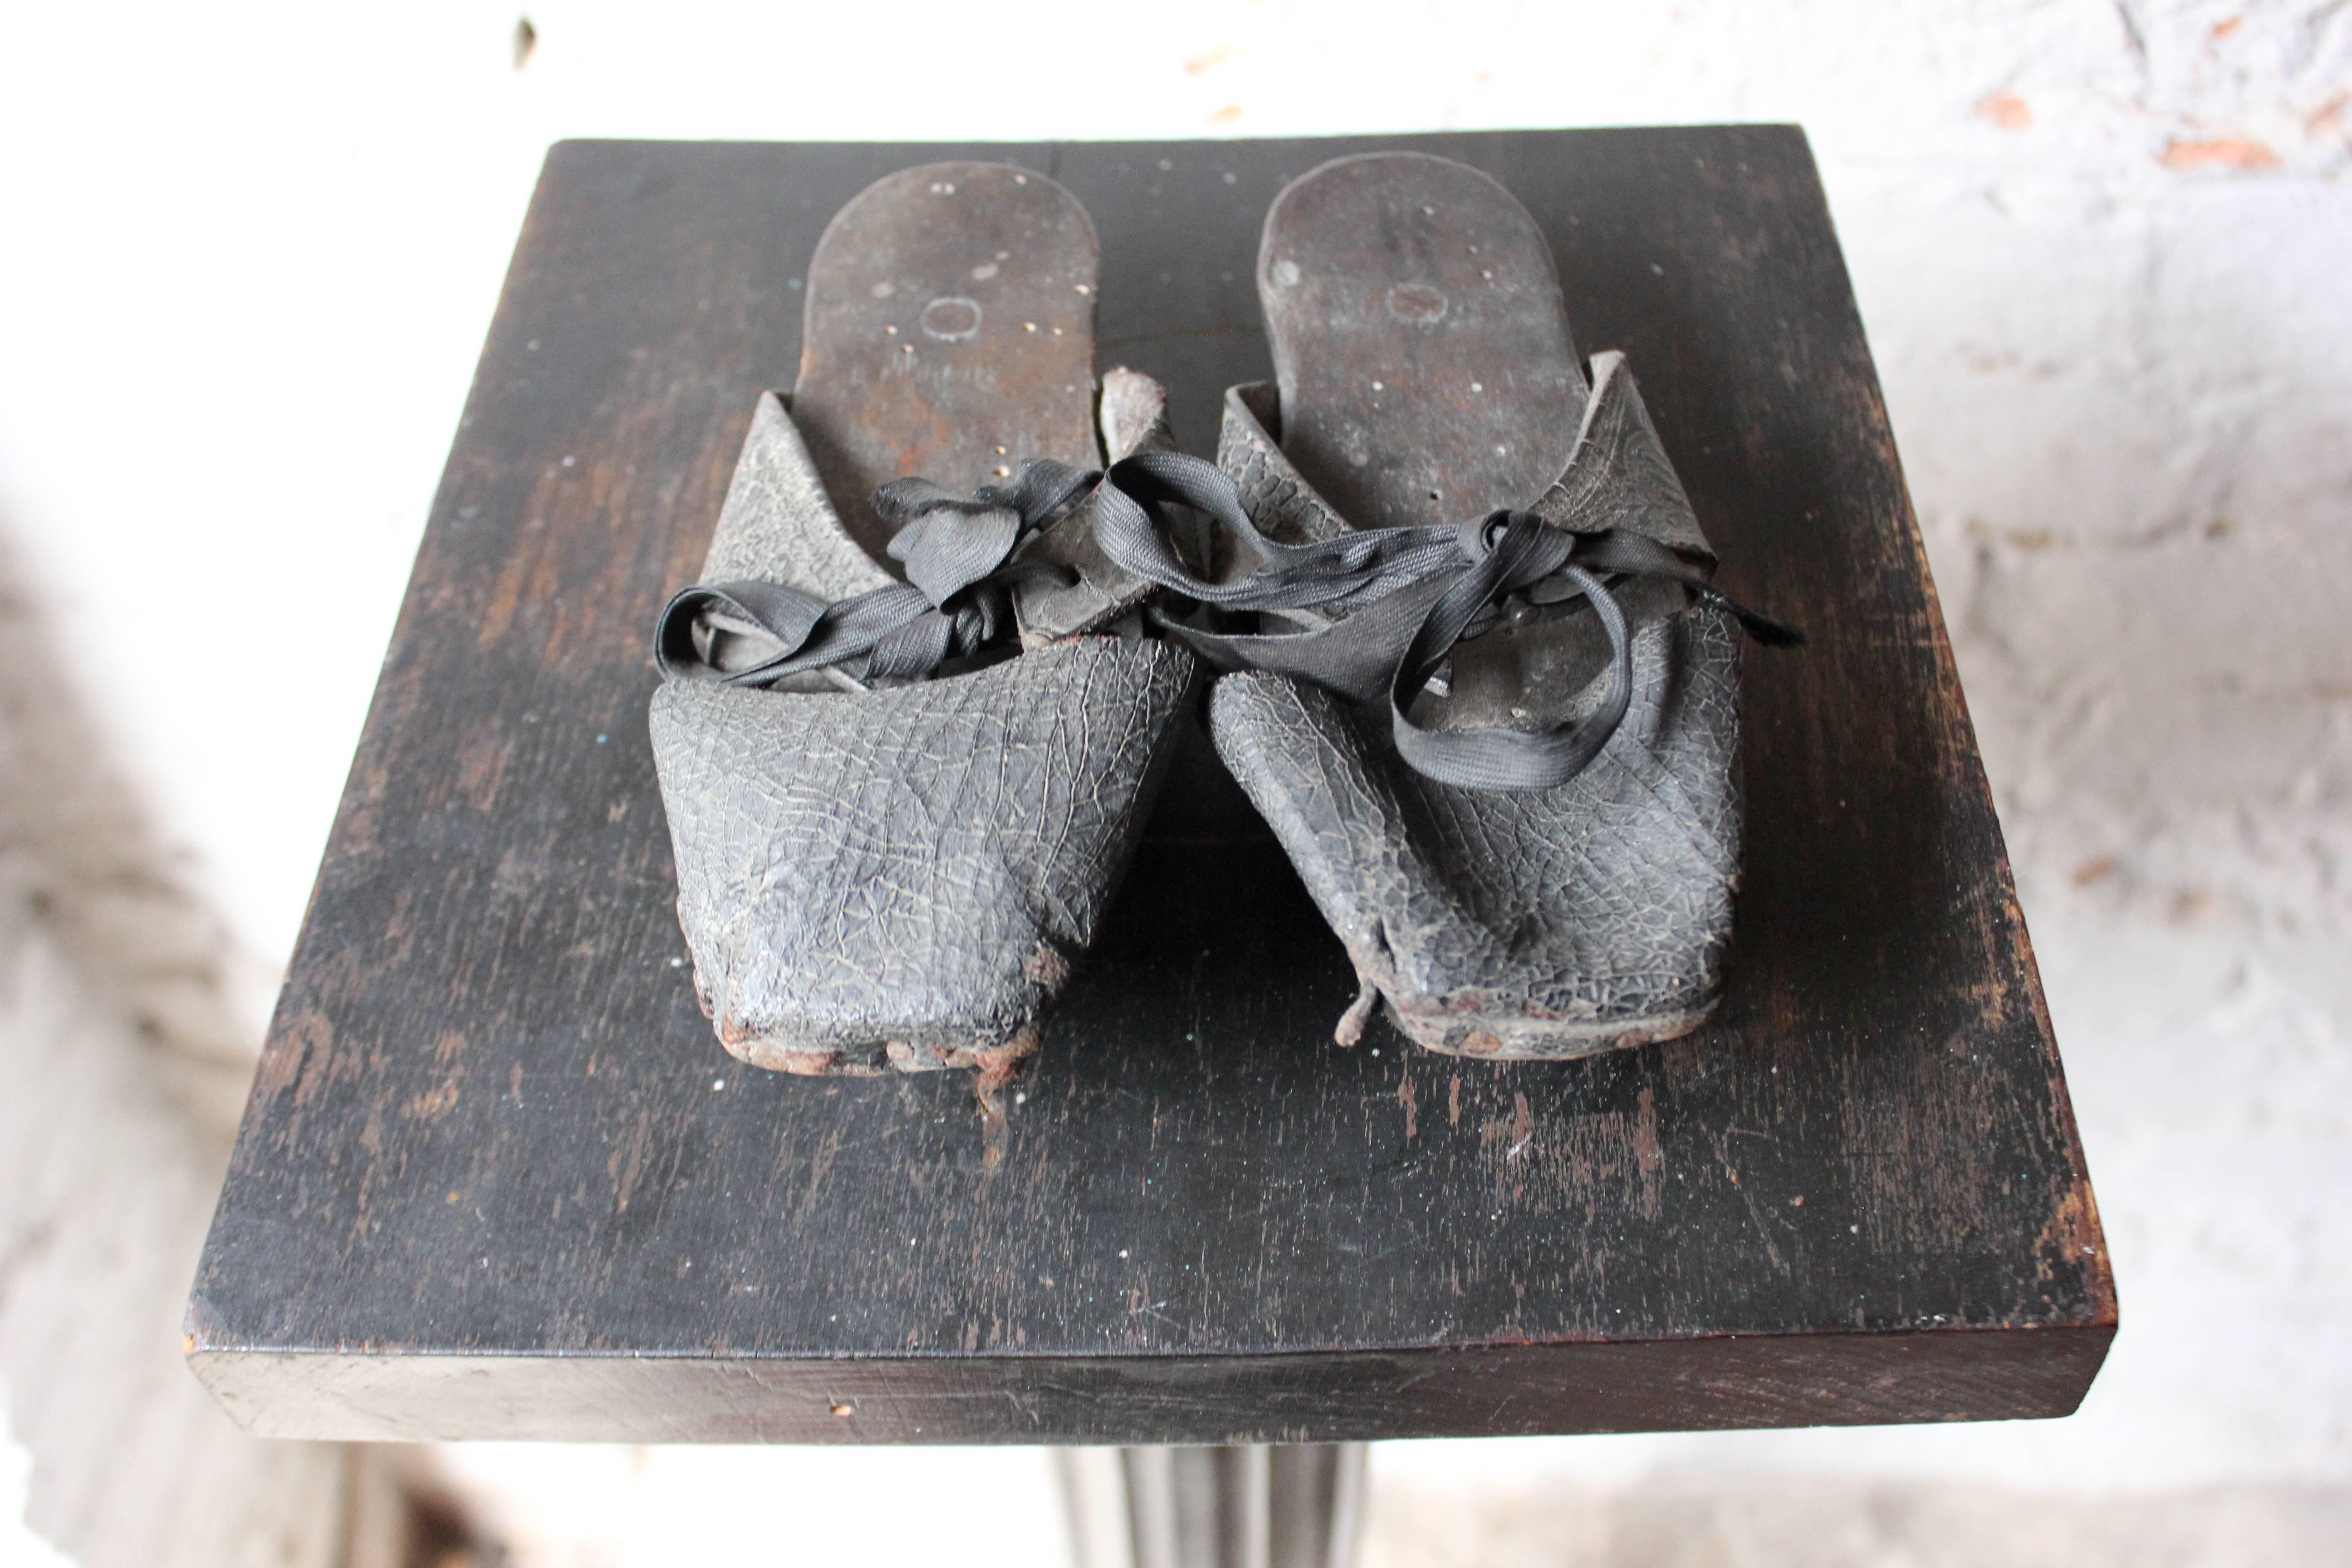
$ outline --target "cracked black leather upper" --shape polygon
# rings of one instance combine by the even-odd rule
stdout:
[[[695,678],[667,680],[653,697],[650,730],[678,876],[678,917],[694,960],[697,991],[729,1050],[755,1065],[814,1073],[975,1066],[1034,1049],[1038,1016],[1088,943],[1131,851],[1176,732],[1173,721],[1192,679],[1192,656],[1165,644],[1082,637],[963,675],[862,692],[744,689]],[[762,577],[837,599],[889,579],[843,531],[782,399],[762,396],[707,562],[703,578]]]
[[[1313,897],[1401,1028],[1432,1049],[1498,1058],[1563,1058],[1683,1033],[1703,1020],[1718,996],[1738,863],[1738,625],[1725,610],[1690,605],[1681,588],[1660,583],[1623,595],[1633,635],[1633,700],[1624,723],[1584,773],[1549,791],[1481,791],[1436,784],[1402,763],[1379,716],[1359,716],[1328,692],[1255,671],[1220,679],[1211,700],[1211,731],[1219,753],[1278,835]],[[1531,510],[1578,531],[1618,526],[1701,551],[1706,542],[1619,355],[1600,355],[1576,457]],[[1591,616],[1540,609],[1456,649],[1452,696],[1415,710],[1423,724],[1546,726],[1574,716],[1594,697],[1606,653]],[[1287,540],[1328,537],[1346,526],[1281,453],[1272,387],[1242,387],[1229,395],[1219,455],[1261,531]]]
[[[1056,645],[968,676],[852,696],[752,691],[708,681],[669,681],[656,696],[651,721],[679,874],[679,916],[695,958],[698,984],[729,1047],[761,1066],[786,1066],[782,1052],[843,1052],[835,1070],[876,1060],[894,1042],[900,1066],[950,1065],[955,1053],[1000,1047],[1026,1030],[1087,944],[1141,826],[1138,805],[1164,759],[1173,713],[1190,679],[1189,655],[1167,646],[1095,638]]]

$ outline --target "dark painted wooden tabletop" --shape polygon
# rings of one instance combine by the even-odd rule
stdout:
[[[1857,312],[1801,134],[1769,126],[1279,142],[993,146],[562,143],[550,153],[428,527],[193,1291],[186,1345],[196,1372],[240,1422],[268,1435],[807,1441],[1223,1441],[1978,1418],[2063,1414],[2082,1396],[2114,1332],[2116,1295],[2053,1039]],[[1552,240],[1580,346],[1625,349],[1736,595],[1807,627],[1809,649],[1746,661],[1748,868],[1726,1003],[1684,1040],[1575,1063],[1494,1065],[1414,1053],[1382,1022],[1351,1052],[1329,1040],[1353,978],[1276,847],[1202,747],[1184,758],[1096,955],[1069,992],[1001,1133],[991,1137],[964,1075],[825,1081],[763,1075],[724,1056],[692,999],[645,726],[655,612],[697,570],[757,394],[794,378],[803,267],[832,211],[880,174],[945,156],[995,156],[1052,173],[1089,206],[1102,236],[1101,358],[1161,377],[1185,447],[1210,451],[1221,389],[1269,372],[1251,271],[1262,214],[1283,181],[1330,155],[1378,146],[1421,146],[1488,169],[1528,205]]]

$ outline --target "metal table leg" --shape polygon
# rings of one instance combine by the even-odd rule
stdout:
[[[1355,1559],[1365,1472],[1364,1444],[1057,1448],[1055,1458],[1079,1568],[1350,1568]]]

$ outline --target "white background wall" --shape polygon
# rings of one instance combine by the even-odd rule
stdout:
[[[424,0],[396,7],[35,5],[0,11],[0,545],[16,559],[0,584],[51,651],[43,678],[89,727],[87,771],[122,785],[131,859],[105,899],[78,902],[72,804],[0,800],[10,847],[49,868],[60,898],[33,921],[98,961],[97,1002],[144,1014],[163,1056],[249,1051],[296,929],[424,515],[543,147],[562,135],[802,138],[1164,137],[1748,119],[1802,121],[1822,163],[2018,867],[2121,1284],[2126,1328],[2081,1416],[2041,1426],[1396,1447],[1379,1460],[1396,1495],[1431,1499],[1570,1472],[1599,1487],[1701,1468],[1969,1481],[2064,1494],[2352,1484],[2352,6],[2305,0],[2169,5],[2154,0],[1688,0],[1680,5],[1208,0],[1183,7],[530,4],[538,45],[518,68],[515,5]],[[477,1458],[525,1515],[540,1462],[511,1452]],[[0,1268],[0,1387],[23,1379],[23,1342]],[[28,1053],[47,1025],[13,1003],[0,1036]],[[42,1521],[43,1447],[33,1442],[33,1521]]]

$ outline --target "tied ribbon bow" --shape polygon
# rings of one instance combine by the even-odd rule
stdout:
[[[887,552],[902,564],[907,578],[832,604],[799,589],[759,579],[696,585],[679,592],[664,608],[656,632],[656,659],[665,677],[698,676],[758,689],[803,672],[828,670],[858,684],[879,679],[921,679],[950,660],[971,658],[1011,637],[1014,625],[1011,592],[1023,580],[1043,577],[1067,584],[1075,576],[1066,566],[1015,559],[1022,545],[1097,488],[1100,475],[1046,459],[1030,460],[1011,485],[987,485],[961,499],[919,477],[880,486],[873,497],[876,512],[896,527]],[[740,669],[721,670],[712,658],[712,631],[763,634],[778,650]]]
[[[1117,566],[1218,612],[1265,612],[1305,627],[1289,633],[1237,633],[1184,623],[1153,608],[1154,626],[1223,669],[1261,668],[1306,679],[1362,703],[1386,696],[1398,753],[1419,773],[1443,783],[1477,789],[1543,789],[1570,781],[1590,764],[1625,719],[1633,691],[1631,634],[1609,583],[1654,576],[1682,584],[1696,601],[1727,610],[1757,641],[1780,647],[1803,642],[1797,630],[1740,607],[1710,585],[1713,556],[1688,557],[1645,535],[1622,529],[1573,533],[1530,511],[1498,510],[1468,524],[1365,531],[1299,546],[1267,540],[1250,521],[1234,483],[1213,465],[1175,453],[1149,453],[1113,464],[1098,490],[1093,523],[1097,544]],[[1549,602],[1583,597],[1610,643],[1609,685],[1591,716],[1540,733],[1503,728],[1438,731],[1417,725],[1407,712],[1457,645],[1497,625],[1512,595]],[[1192,509],[1255,555],[1257,569],[1222,584],[1196,575],[1173,548],[1171,505]]]

